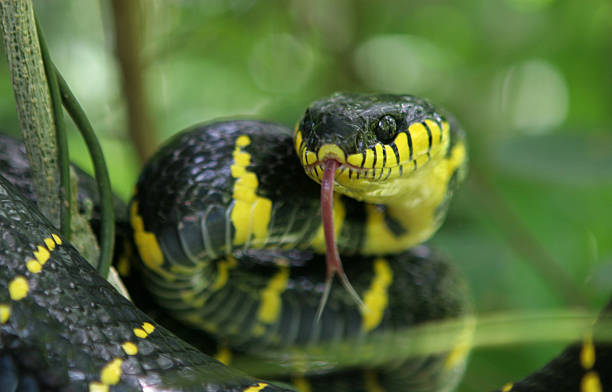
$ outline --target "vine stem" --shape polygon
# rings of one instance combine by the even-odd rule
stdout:
[[[89,151],[93,164],[100,200],[101,216],[102,214],[100,234],[100,258],[97,267],[98,273],[105,278],[108,276],[113,254],[115,232],[114,219],[115,221],[112,199],[112,194],[109,175],[102,150],[94,131],[84,111],[76,98],[72,93],[67,83],[57,69],[55,71],[63,104],[72,119],[81,133]]]

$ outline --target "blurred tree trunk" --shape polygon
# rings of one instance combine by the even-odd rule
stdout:
[[[137,151],[141,164],[154,153],[157,144],[156,132],[150,115],[143,73],[144,68],[141,55],[143,24],[143,15],[141,11],[141,2],[137,0],[111,0],[114,22],[116,53],[120,68],[122,79],[122,87],[127,106],[128,126],[128,133]]]

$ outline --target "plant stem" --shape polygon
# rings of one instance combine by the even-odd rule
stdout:
[[[58,189],[60,179],[57,161],[56,133],[46,75],[42,60],[31,0],[1,0],[0,5],[0,26],[2,30],[3,42],[8,61],[19,120],[31,167],[34,186],[36,190],[38,207],[42,212],[55,226],[59,226],[60,204]]]
[[[76,125],[85,141],[87,146],[94,166],[94,170],[100,198],[101,216],[102,214],[100,233],[100,258],[97,268],[100,275],[107,278],[113,254],[115,232],[114,219],[114,213],[112,201],[112,194],[109,175],[101,148],[90,123],[82,108],[72,93],[68,85],[56,68],[55,73],[58,81],[62,99],[64,106]]]
[[[58,154],[58,162],[60,170],[60,230],[62,235],[66,240],[70,241],[71,233],[71,219],[72,203],[70,177],[69,154],[67,138],[63,118],[63,108],[57,78],[55,74],[55,67],[52,61],[41,29],[37,19],[36,26],[43,61],[52,103],[54,123],[56,128],[56,138]]]

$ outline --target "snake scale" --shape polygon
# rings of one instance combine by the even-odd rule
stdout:
[[[0,184],[0,380],[3,390],[130,391],[271,391],[296,389],[300,391],[441,391],[453,389],[462,373],[469,345],[469,322],[461,323],[450,346],[407,358],[397,357],[398,343],[418,346],[417,342],[402,338],[418,327],[449,319],[469,320],[470,304],[462,279],[437,253],[422,245],[441,225],[454,189],[464,176],[467,158],[464,135],[456,122],[423,100],[412,96],[338,94],[311,104],[293,132],[280,125],[258,121],[238,120],[199,125],[175,136],[145,165],[129,208],[132,239],[139,256],[133,266],[140,272],[150,297],[163,311],[155,321],[117,294],[57,232],[24,196],[29,187],[4,167]],[[554,390],[596,392],[609,382],[599,368],[608,354],[606,345],[594,345],[592,337],[570,348],[547,367],[518,383],[505,385],[502,391],[550,390],[552,382],[567,381]],[[267,368],[265,378],[286,379],[277,384],[253,378],[206,355],[162,327],[169,315],[187,325],[186,329],[215,335],[221,343],[217,359],[240,367],[239,353],[265,365],[278,361],[286,373],[282,376]],[[331,287],[336,273],[345,287]],[[18,161],[13,153],[7,163]]]

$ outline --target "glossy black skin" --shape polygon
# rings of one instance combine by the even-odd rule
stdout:
[[[56,248],[40,273],[34,274],[26,269],[25,260],[32,257],[32,251],[48,237],[57,232],[36,209],[13,185],[0,175],[0,303],[11,305],[11,314],[6,323],[0,325],[0,377],[51,391],[86,391],[90,382],[99,380],[101,369],[114,358],[123,358],[123,374],[118,384],[112,387],[112,391],[138,391],[148,384],[152,390],[195,391],[241,391],[257,381],[224,366],[173,335],[140,311],[97,274],[68,242]],[[28,296],[18,301],[9,299],[8,283],[17,275],[25,276],[29,284]],[[144,340],[138,341],[131,330],[146,321],[156,326],[155,331]],[[124,341],[137,341],[140,353],[129,357],[120,349]],[[265,387],[264,391],[285,390],[277,387]]]
[[[294,350],[301,346],[322,345],[338,341],[368,341],[378,334],[403,334],[412,327],[431,321],[464,316],[471,311],[467,290],[459,274],[438,255],[425,248],[384,256],[393,272],[393,283],[388,290],[389,305],[379,326],[368,334],[362,330],[362,317],[356,304],[338,284],[333,290],[318,326],[313,324],[325,280],[324,256],[306,252],[271,250],[277,248],[305,248],[320,225],[320,186],[307,178],[294,150],[291,131],[285,127],[264,122],[243,120],[203,124],[176,135],[161,148],[144,168],[138,182],[135,200],[146,231],[153,233],[165,255],[164,269],[171,272],[173,264],[189,268],[200,265],[199,273],[208,281],[214,281],[217,275],[217,258],[231,251],[239,264],[229,271],[226,285],[218,291],[213,291],[200,308],[176,300],[193,279],[190,273],[176,273],[171,281],[155,276],[155,271],[142,267],[151,296],[167,311],[179,319],[197,313],[208,323],[215,323],[215,333],[233,348],[247,352],[251,356],[271,356],[275,353]],[[235,180],[230,174],[237,139],[245,136],[251,141],[242,149],[250,155],[249,171],[256,174],[258,181],[257,195],[271,199],[273,220],[269,223],[266,250],[252,249],[240,244],[227,249],[226,230],[232,239],[236,230],[228,220]],[[375,258],[355,254],[363,242],[364,204],[348,198],[342,198],[347,212],[339,238],[346,272],[357,292],[364,293],[371,283]],[[410,379],[416,390],[437,386],[441,390],[454,383],[461,372],[442,371],[446,352],[437,355],[397,362],[389,372],[384,364],[377,369],[380,383],[391,387]],[[250,335],[261,291],[279,270],[275,261],[282,256],[291,266],[288,288],[280,296],[283,311],[277,321],[260,337]],[[324,390],[324,384],[334,391],[363,391],[363,370],[344,370],[354,375],[312,377],[311,382]],[[393,353],[392,347],[380,347],[381,357]],[[202,226],[210,236],[209,247],[204,244]],[[216,306],[219,298],[226,299],[227,306]],[[298,331],[292,329],[295,320],[300,320]],[[283,243],[286,234],[289,242]],[[354,380],[352,385],[345,380]]]
[[[593,327],[594,357],[595,361],[592,368],[584,370],[581,361],[581,353],[584,346],[580,343],[576,343],[567,347],[556,357],[539,370],[514,383],[510,391],[515,392],[595,392],[597,389],[583,389],[582,384],[584,375],[588,372],[596,373],[601,385],[601,391],[612,391],[612,346],[610,339],[609,328],[612,322],[612,300],[601,313],[597,322]],[[500,388],[495,392],[501,392]]]
[[[378,142],[385,143],[391,142],[397,133],[407,129],[410,124],[431,118],[440,124],[443,118],[433,106],[423,99],[409,95],[370,95],[343,93],[337,93],[328,98],[322,99],[314,102],[308,107],[299,123],[299,129],[302,130],[306,146],[311,151],[316,151],[322,144],[336,144],[347,154],[357,153],[373,146]],[[395,132],[380,132],[382,128],[386,130],[385,123],[393,120]]]

